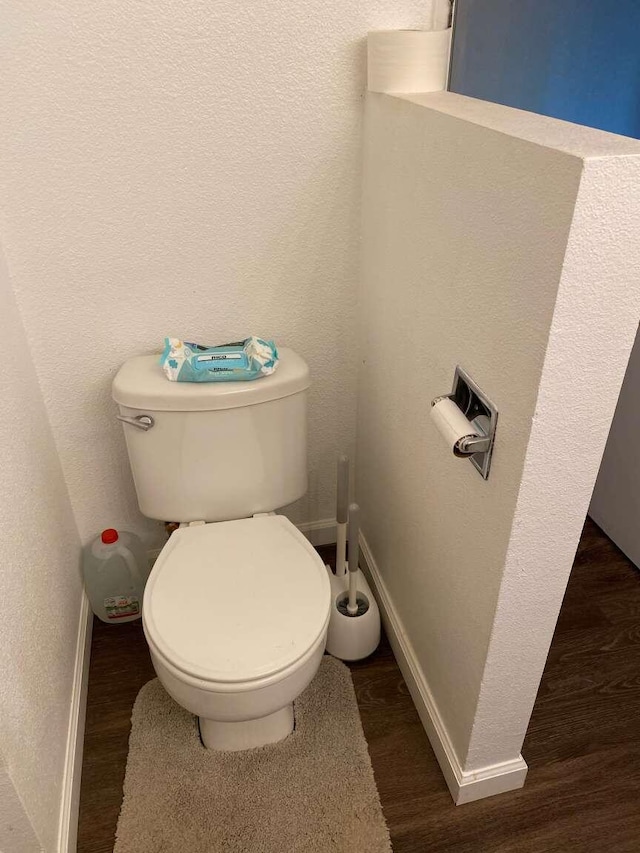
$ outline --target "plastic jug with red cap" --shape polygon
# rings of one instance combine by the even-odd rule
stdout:
[[[146,551],[140,539],[134,533],[108,528],[84,549],[83,570],[86,590],[94,613],[104,622],[110,624],[120,624],[141,618],[144,588],[149,574],[149,569]]]

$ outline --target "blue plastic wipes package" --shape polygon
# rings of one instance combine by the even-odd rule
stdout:
[[[165,346],[160,361],[165,374],[169,380],[183,382],[209,382],[253,380],[274,373],[278,363],[278,353],[274,343],[252,336],[242,341],[216,346],[206,346],[173,338],[165,338]]]

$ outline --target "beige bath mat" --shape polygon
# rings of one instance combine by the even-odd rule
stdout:
[[[156,679],[146,684],[139,693],[134,707],[122,809],[119,819],[114,853],[333,853],[389,853],[391,847],[360,720],[350,673],[345,664],[325,655],[316,678],[295,703],[295,731],[281,743],[243,752],[217,753],[204,749],[199,739],[196,719],[170,699]]]

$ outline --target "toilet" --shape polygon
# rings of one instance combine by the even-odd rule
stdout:
[[[303,534],[285,517],[274,511],[300,498],[307,490],[306,441],[306,398],[310,382],[307,363],[291,349],[281,349],[279,367],[272,375],[246,382],[182,383],[167,381],[155,355],[134,357],[123,364],[113,382],[113,397],[119,409],[140,510],[149,518],[181,523],[162,550],[150,574],[143,601],[143,627],[158,678],[175,701],[198,717],[201,740],[209,749],[231,751],[253,748],[282,740],[294,730],[294,701],[313,679],[324,653],[331,606],[329,581],[325,565]]]

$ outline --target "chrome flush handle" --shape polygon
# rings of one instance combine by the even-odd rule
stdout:
[[[144,431],[147,431],[153,427],[155,422],[152,416],[148,415],[141,415],[133,417],[120,415],[116,415],[117,419],[122,422],[128,424]]]

